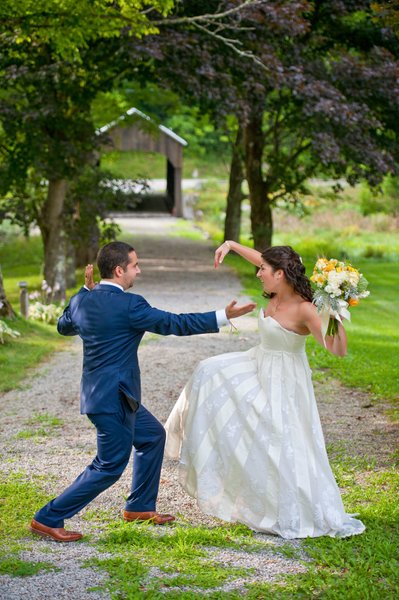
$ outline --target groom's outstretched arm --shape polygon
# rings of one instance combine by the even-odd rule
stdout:
[[[142,296],[131,294],[129,315],[131,326],[135,329],[143,331],[148,331],[163,335],[172,335],[184,336],[197,334],[217,332],[222,324],[226,324],[230,318],[235,318],[243,315],[253,310],[256,305],[253,303],[237,306],[234,299],[225,309],[217,312],[226,314],[225,323],[221,322],[217,318],[215,311],[200,313],[190,313],[176,314],[158,309],[151,306],[148,303]]]

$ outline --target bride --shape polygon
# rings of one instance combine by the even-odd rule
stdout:
[[[340,493],[329,464],[305,350],[306,336],[311,334],[334,355],[346,355],[347,343],[344,327],[339,323],[338,335],[323,340],[320,319],[312,302],[312,290],[299,255],[289,246],[270,247],[262,253],[229,240],[215,251],[215,267],[219,266],[228,252],[232,250],[259,268],[257,276],[263,284],[264,295],[270,299],[265,310],[260,310],[259,321],[260,344],[245,352],[234,352],[208,358],[199,364],[182,392],[165,425],[167,432],[166,457],[179,459],[180,480],[184,489],[197,500],[199,508],[206,513],[230,522],[240,521],[255,531],[276,534],[286,539],[323,536],[344,537],[361,533],[365,528],[362,522],[345,512]]]

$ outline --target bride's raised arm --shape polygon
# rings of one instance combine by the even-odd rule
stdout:
[[[216,269],[223,261],[228,252],[231,250],[235,252],[252,264],[258,267],[260,267],[262,261],[262,257],[260,252],[242,245],[237,242],[228,240],[230,241],[225,241],[222,245],[217,248],[215,252],[214,265]]]

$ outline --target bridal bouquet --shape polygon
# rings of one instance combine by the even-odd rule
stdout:
[[[368,282],[359,271],[349,263],[340,261],[336,259],[319,258],[314,266],[313,273],[310,279],[316,286],[313,301],[317,308],[322,320],[322,329],[323,339],[328,335],[336,335],[338,330],[338,321],[341,322],[341,317],[350,320],[350,315],[348,310],[348,306],[356,306],[359,302],[359,300],[368,296],[370,292],[367,290]]]

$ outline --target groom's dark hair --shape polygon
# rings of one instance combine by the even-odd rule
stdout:
[[[121,266],[125,270],[130,260],[129,253],[135,250],[134,248],[125,242],[114,241],[107,244],[100,249],[97,256],[97,265],[102,279],[111,279],[114,275],[114,270],[117,266]]]

